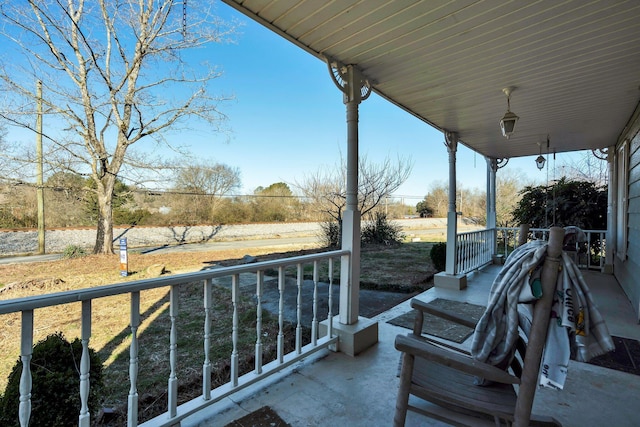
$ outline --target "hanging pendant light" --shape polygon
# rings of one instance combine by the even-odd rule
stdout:
[[[539,155],[535,160],[537,168],[541,171],[544,167],[546,162],[545,156],[544,158],[541,154],[541,144],[543,143],[538,142],[537,144],[539,147]],[[547,148],[549,144],[549,139],[547,136]]]
[[[507,97],[507,111],[503,117],[500,121],[500,126],[502,133],[505,138],[509,139],[515,128],[515,125],[519,118],[516,114],[510,111],[510,94],[516,88],[511,86],[503,89],[503,91]]]

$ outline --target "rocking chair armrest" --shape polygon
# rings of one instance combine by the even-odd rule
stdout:
[[[412,334],[406,335],[397,335],[395,341],[395,348],[399,351],[437,363],[487,380],[504,384],[520,384],[520,378],[516,377],[501,369],[487,363],[481,362],[457,352],[439,347]]]
[[[456,313],[430,304],[414,298],[411,301],[411,307],[423,313],[427,313],[438,317],[447,320],[451,321],[466,327],[474,329],[476,325],[476,322],[467,318],[463,317]]]

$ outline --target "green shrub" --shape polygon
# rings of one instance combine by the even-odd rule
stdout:
[[[60,332],[49,336],[35,345],[31,362],[32,384],[31,398],[32,410],[30,420],[31,426],[68,426],[77,425],[81,407],[79,389],[79,369],[82,352],[82,343],[77,337],[71,344]],[[22,370],[22,362],[18,359],[9,376],[5,391],[0,400],[0,426],[18,426],[19,396],[20,379]],[[96,414],[103,384],[103,366],[96,352],[89,348],[90,366],[90,378],[89,409],[92,414]]]
[[[121,208],[119,209],[114,209],[113,214],[113,221],[114,225],[134,225],[145,224],[147,219],[152,215],[147,209],[138,209],[132,210]]]
[[[77,258],[82,257],[86,255],[86,251],[82,248],[76,245],[69,245],[65,247],[65,248],[62,255],[64,259]]]
[[[13,215],[6,209],[0,209],[0,228],[37,228],[37,218],[35,215],[31,215],[27,213],[23,214],[20,218]]]
[[[336,221],[329,221],[327,222],[321,223],[321,232],[320,236],[321,242],[325,247],[330,248],[341,247],[341,224]]]
[[[373,218],[373,220],[365,222],[362,228],[361,240],[363,244],[382,244],[389,245],[401,243],[405,236],[402,232],[401,226],[388,220],[387,215],[381,212],[376,212]]]
[[[445,270],[446,266],[446,243],[442,242],[433,245],[430,252],[430,257],[435,269],[439,272]]]

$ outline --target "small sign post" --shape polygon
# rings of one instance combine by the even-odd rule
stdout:
[[[128,266],[127,243],[127,238],[121,238],[120,241],[120,264],[121,276],[128,276]]]

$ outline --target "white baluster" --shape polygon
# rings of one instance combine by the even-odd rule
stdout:
[[[238,385],[238,351],[237,347],[238,343],[238,333],[239,327],[238,308],[239,286],[239,275],[235,273],[232,277],[232,305],[233,309],[232,328],[232,343],[231,366],[231,382],[234,387]]]
[[[313,346],[317,345],[318,324],[317,313],[318,285],[319,277],[319,267],[317,259],[313,264],[313,298],[312,307],[313,313],[311,333],[311,339]]]
[[[130,304],[130,324],[131,336],[129,370],[130,388],[128,398],[128,426],[131,427],[137,426],[138,422],[138,398],[137,384],[139,369],[139,346],[137,333],[140,323],[140,292],[132,292]]]
[[[89,342],[91,335],[91,300],[86,300],[82,302],[81,336],[82,354],[80,364],[80,394],[81,408],[79,418],[79,427],[90,427],[90,416],[88,402],[90,387],[90,369]]]
[[[600,258],[599,259],[599,266],[601,270],[604,266],[606,261],[606,248],[607,242],[605,239],[606,234],[604,233],[600,233],[599,236],[600,240],[599,251]]]
[[[504,238],[505,246],[504,255],[505,261],[509,254],[509,249],[510,233],[508,229],[507,229],[505,230],[504,231]]]
[[[297,317],[296,336],[296,340],[295,344],[296,348],[296,353],[301,355],[302,343],[302,324],[301,326],[302,318],[302,294],[303,272],[303,264],[299,263],[297,266],[297,296],[296,309]]]
[[[203,376],[203,400],[210,400],[211,396],[210,394],[211,390],[211,363],[210,358],[211,336],[211,326],[212,318],[211,320],[212,302],[212,279],[206,279],[204,282],[204,331],[203,341],[204,351]]]
[[[262,302],[264,279],[264,275],[263,271],[257,271],[256,292],[256,297],[257,303],[256,314],[257,314],[256,329],[255,362],[255,374],[262,374],[263,351],[262,334]]]
[[[31,401],[32,379],[30,364],[33,352],[33,327],[34,321],[33,314],[33,310],[26,310],[22,312],[21,333],[21,355],[22,369],[20,381],[19,414],[20,427],[28,427],[31,413]]]
[[[277,359],[279,363],[284,363],[284,331],[283,333],[284,325],[284,300],[285,278],[284,267],[280,265],[278,273],[279,306],[278,313],[278,318],[279,330],[277,338]]]
[[[170,334],[170,374],[168,382],[168,416],[171,418],[176,416],[177,412],[177,392],[178,388],[177,369],[177,318],[178,312],[179,290],[177,285],[172,285],[170,289],[170,305],[169,312],[171,325]]]

